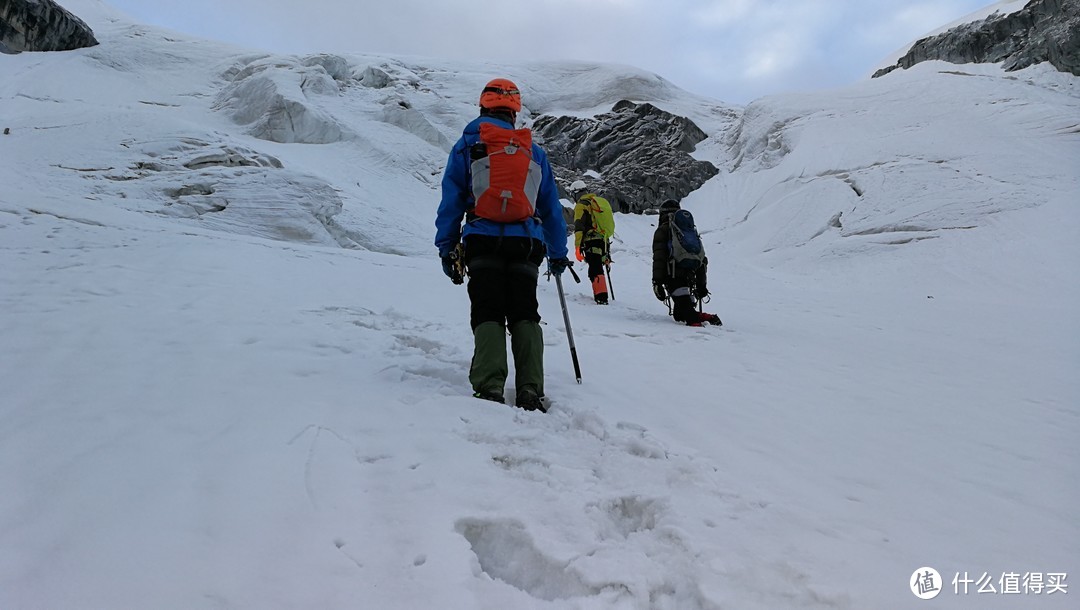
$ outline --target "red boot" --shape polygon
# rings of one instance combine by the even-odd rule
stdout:
[[[697,325],[701,327],[702,323],[707,323],[711,325],[718,326],[723,325],[718,315],[700,312],[698,314],[699,319]]]
[[[592,285],[594,293],[594,299],[597,304],[606,305],[608,304],[608,295],[606,279],[605,275],[601,274],[592,279]]]

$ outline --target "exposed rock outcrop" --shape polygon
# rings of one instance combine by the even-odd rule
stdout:
[[[940,60],[955,63],[1003,63],[1005,69],[1009,71],[1021,69],[1037,63],[1048,62],[1061,71],[1080,75],[1080,0],[1032,0],[1022,10],[1006,15],[994,14],[984,20],[958,26],[936,36],[921,39],[894,65],[877,71],[873,76],[878,77],[898,68],[908,68],[923,61]]]
[[[596,192],[607,198],[616,211],[637,212],[656,207],[667,198],[682,199],[720,171],[709,162],[696,160],[689,154],[707,135],[689,119],[668,113],[648,103],[636,103],[624,100],[615,104],[612,111],[592,118],[541,116],[534,122],[533,131],[543,138],[543,145],[558,179],[564,187],[574,180],[582,179]]]
[[[94,46],[98,44],[92,30],[87,24],[52,0],[0,0],[0,52],[11,54],[26,51],[62,51]]]

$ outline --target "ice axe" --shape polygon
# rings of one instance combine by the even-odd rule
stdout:
[[[555,274],[555,278],[561,305],[564,322],[574,369],[577,383],[581,384],[582,380],[581,373],[570,321],[560,274]],[[580,279],[570,266],[566,268],[570,270],[576,281],[580,283]]]

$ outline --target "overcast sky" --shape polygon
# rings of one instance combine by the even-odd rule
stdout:
[[[218,40],[280,53],[376,53],[484,60],[572,59],[627,64],[657,73],[687,90],[741,105],[763,95],[843,86],[866,77],[888,57],[926,33],[991,4],[994,0],[380,0],[185,0],[105,0],[139,21]]]

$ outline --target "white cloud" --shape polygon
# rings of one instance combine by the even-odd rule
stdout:
[[[751,0],[716,0],[708,2],[701,3],[690,10],[693,21],[697,25],[707,27],[724,27],[737,24],[750,15],[755,3]]]

